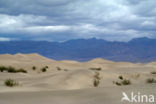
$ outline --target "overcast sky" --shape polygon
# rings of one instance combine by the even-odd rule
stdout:
[[[59,41],[63,41],[71,39],[84,38],[90,38],[94,37],[114,41],[127,41],[133,38],[141,37],[145,37],[156,38],[156,0],[0,0],[0,41],[19,40],[38,40]]]

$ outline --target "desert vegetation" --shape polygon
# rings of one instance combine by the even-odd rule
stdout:
[[[42,72],[46,72],[49,67],[47,66],[44,67],[40,69]]]
[[[93,83],[94,87],[98,87],[100,83],[101,78],[100,77],[100,73],[98,72],[96,72],[94,76],[94,80]]]
[[[68,69],[64,69],[64,71],[68,71]]]
[[[58,71],[63,70],[59,67],[56,67],[56,68]]]
[[[103,70],[101,69],[103,68],[90,68],[90,70],[99,71]]]
[[[130,85],[131,83],[132,82],[128,79],[126,79],[121,75],[117,78],[121,81],[117,82],[119,81],[114,81],[112,82],[118,86],[126,85]]]
[[[123,79],[121,82],[122,85],[130,85],[131,83],[131,81],[127,79]]]
[[[154,71],[152,72],[150,73],[152,74],[156,74],[156,72]]]
[[[0,71],[2,72],[6,71],[4,72],[15,73],[21,73],[19,72],[23,73],[27,73],[27,71],[21,68],[19,69],[17,69],[13,67],[9,66],[10,67],[0,66]]]
[[[44,67],[47,69],[50,67],[46,66]]]
[[[63,70],[64,71],[70,71],[67,69],[63,69],[59,67],[57,67],[55,68],[59,71]]]
[[[15,71],[19,72],[26,73],[27,73],[27,71],[21,68]]]
[[[8,79],[4,81],[4,85],[8,87],[12,87],[17,86],[20,84],[18,82],[12,79]]]
[[[123,76],[121,74],[118,78],[122,80],[123,80]]]
[[[37,69],[35,65],[34,67],[33,65],[32,70],[36,70]]]
[[[41,69],[42,72],[46,72],[48,70],[45,68],[46,67],[42,68]]]
[[[123,85],[119,82],[112,82],[119,86]]]
[[[100,80],[94,79],[94,84],[93,82],[94,87],[98,87],[100,83]]]
[[[147,80],[146,78],[146,83],[156,83],[156,80],[153,78],[148,78]]]

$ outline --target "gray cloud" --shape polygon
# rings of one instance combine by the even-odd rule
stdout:
[[[93,37],[105,39],[110,40],[127,41],[133,38],[145,36],[149,37],[156,38],[156,9],[155,4],[156,6],[156,0],[95,0],[86,0],[88,1],[80,0],[75,1],[73,0],[16,0],[0,0],[0,37],[6,38],[38,40],[58,41],[62,41],[75,38],[89,38]]]

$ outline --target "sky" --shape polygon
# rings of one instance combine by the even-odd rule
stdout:
[[[156,0],[0,0],[0,41],[20,40],[51,41],[66,41],[66,40],[82,38],[86,39],[94,37],[98,39],[103,39],[111,41],[128,41],[134,38],[145,37],[156,38]]]

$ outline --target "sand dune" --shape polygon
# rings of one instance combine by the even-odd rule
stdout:
[[[156,71],[155,62],[149,63],[137,63],[137,64],[125,62],[114,62],[106,60],[99,58],[86,62],[78,62],[70,60],[57,61],[46,58],[40,55],[35,53],[31,54],[21,54],[20,53],[13,55],[5,54],[0,56],[0,66],[12,66],[16,68],[22,68],[28,71],[28,73],[14,73],[0,72],[0,104],[44,104],[102,104],[121,104],[120,99],[121,101],[121,95],[122,91],[130,92],[131,91],[139,91],[143,93],[149,93],[155,94],[156,90],[152,88],[156,87],[156,84],[148,84],[145,82],[147,78],[156,78],[156,75],[151,75],[151,71]],[[121,80],[117,77],[121,75],[132,82],[132,85],[122,86],[118,86],[112,82],[116,81],[120,81]],[[14,87],[10,88],[4,85],[4,80],[9,79],[7,78],[12,78],[19,82],[19,86]],[[98,71],[100,80],[99,86],[95,88],[94,85],[95,76]],[[45,66],[49,66],[46,72],[42,72],[40,69]],[[36,66],[36,70],[32,70],[32,66]],[[101,70],[96,70],[96,68],[101,68]],[[127,104],[129,103],[124,103]]]

